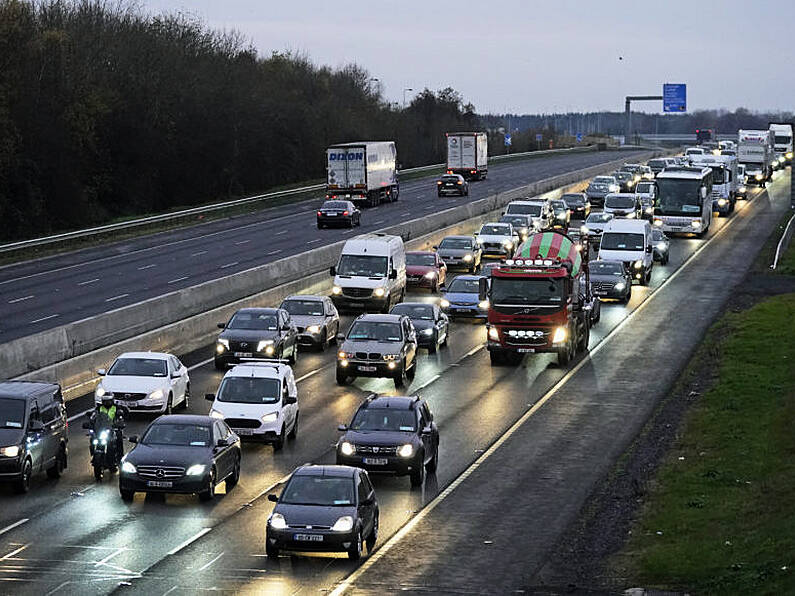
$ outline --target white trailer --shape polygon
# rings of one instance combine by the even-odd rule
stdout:
[[[694,156],[692,165],[696,167],[709,167],[712,171],[712,205],[713,211],[718,213],[722,216],[726,216],[734,210],[739,187],[738,170],[738,161],[735,155],[704,155],[702,156]]]
[[[782,166],[791,165],[793,158],[793,125],[790,123],[769,123],[769,131],[774,135],[774,149],[779,160]]]
[[[740,163],[745,164],[748,181],[764,187],[767,181],[771,178],[773,169],[774,151],[773,134],[768,130],[738,130],[738,146],[737,157]]]
[[[327,149],[327,180],[326,199],[348,199],[358,205],[375,206],[383,202],[398,201],[399,193],[395,142],[390,141],[366,141],[333,145]]]
[[[451,174],[459,174],[468,180],[479,180],[487,178],[488,166],[488,140],[485,132],[451,132],[446,134],[447,144],[447,172]]]

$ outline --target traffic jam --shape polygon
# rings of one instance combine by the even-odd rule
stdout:
[[[737,141],[705,142],[676,156],[625,164],[611,174],[595,176],[581,190],[515,199],[471,233],[445,236],[430,250],[407,250],[401,237],[372,232],[348,238],[329,274],[333,281],[329,295],[295,294],[277,304],[241,309],[220,323],[208,362],[218,372],[196,413],[201,396],[191,392],[191,370],[175,355],[158,352],[125,352],[99,371],[91,409],[78,422],[88,438],[69,445],[66,405],[56,384],[0,382],[0,480],[28,494],[39,471],[54,479],[69,474],[67,457],[86,459],[96,483],[118,483],[119,497],[128,504],[155,493],[193,495],[208,503],[221,499],[245,479],[243,464],[252,443],[271,445],[274,454],[298,440],[305,419],[297,363],[312,352],[333,370],[337,387],[365,387],[372,379],[388,381],[395,389],[369,393],[356,407],[351,419],[327,423],[338,431],[332,462],[302,464],[266,495],[274,504],[260,537],[268,559],[287,553],[342,553],[354,561],[375,548],[379,532],[378,475],[405,477],[407,489],[420,490],[445,462],[438,457],[446,429],[438,427],[430,403],[412,386],[423,368],[456,343],[456,331],[477,328],[492,367],[517,367],[528,357],[548,353],[563,370],[590,349],[592,332],[610,311],[620,312],[638,289],[650,284],[655,268],[666,267],[681,238],[705,238],[717,217],[731,217],[738,200],[753,198],[750,186],[764,187],[775,171],[791,164],[792,151],[777,154],[769,131],[739,131]],[[329,149],[329,182],[325,201],[316,211],[316,227],[357,227],[373,206],[399,200],[399,185],[393,169],[379,167],[368,177],[366,167],[396,160],[394,142],[340,144]],[[429,189],[429,200],[454,200],[488,174],[484,133],[449,133],[447,170]],[[129,430],[146,424],[140,435]]]

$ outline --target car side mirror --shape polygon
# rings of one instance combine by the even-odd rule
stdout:
[[[226,328],[226,324],[224,323],[217,323],[217,327],[220,329],[224,329]]]
[[[292,404],[296,404],[297,402],[297,397],[288,395],[283,398],[283,403],[286,405]]]
[[[267,498],[270,502],[278,503],[279,498],[278,495],[273,494],[269,494]]]
[[[348,426],[345,424],[339,424],[338,427],[338,431],[341,432],[345,432],[348,430]]]
[[[217,441],[216,446],[219,447],[225,447],[229,445],[229,441],[227,439],[223,438],[219,438]]]
[[[139,439],[137,435],[133,435],[128,437],[128,441],[131,443],[137,444]]]
[[[29,423],[28,430],[32,432],[41,432],[44,430],[44,426],[42,422],[38,420],[34,420]]]
[[[332,266],[329,268],[329,272],[331,276],[336,276],[336,266]]]
[[[341,343],[345,341],[345,335],[340,333],[336,337],[336,341],[339,343]]]
[[[432,246],[433,250],[438,250],[439,246],[438,245],[434,245]]]
[[[473,236],[478,236],[479,234],[479,232],[475,232],[474,231]]]
[[[179,372],[173,372],[170,376],[171,379],[177,379],[181,376]]]
[[[422,434],[425,435],[430,435],[432,432],[432,428],[430,425],[425,427],[422,430]]]
[[[397,279],[398,275],[398,273],[396,269],[392,269],[390,272],[389,277],[389,279],[393,280]]]
[[[97,374],[100,376],[105,376],[107,372],[105,368],[101,368],[97,370]]]
[[[215,399],[215,394],[213,393],[206,393],[205,395],[205,399],[208,401],[214,401]]]

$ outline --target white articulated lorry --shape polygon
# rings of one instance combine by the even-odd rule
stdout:
[[[791,165],[793,158],[793,125],[790,123],[769,123],[769,129],[774,137],[774,149],[782,167],[787,165]]]
[[[359,206],[376,206],[383,202],[398,201],[399,193],[395,142],[389,141],[365,141],[333,145],[327,149],[327,178],[326,199],[345,199],[350,200]]]
[[[746,174],[749,183],[753,183],[763,187],[772,175],[775,156],[773,138],[773,134],[768,130],[738,130],[738,146],[737,155],[738,161],[746,166]]]
[[[479,180],[487,178],[488,166],[488,142],[486,132],[452,132],[446,133],[447,147],[447,174],[459,174],[468,180]]]

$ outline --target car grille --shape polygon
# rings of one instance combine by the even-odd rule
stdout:
[[[503,245],[498,242],[484,242],[482,246],[483,246],[484,251],[503,251]]]
[[[288,524],[288,527],[292,529],[305,529],[326,530],[330,530],[331,526],[324,525],[304,524]]]
[[[147,393],[130,393],[114,392],[112,395],[114,399],[122,401],[134,401],[143,400],[147,398]]]
[[[516,329],[514,330],[506,330],[505,333],[506,343],[509,345],[518,345],[520,346],[527,345],[531,346],[536,345],[543,345],[547,344],[550,331],[540,330],[534,330]]]
[[[592,282],[592,289],[596,291],[610,291],[614,289],[615,283],[613,282]]]
[[[230,351],[239,352],[252,352],[256,351],[257,346],[258,342],[253,340],[248,342],[238,341],[230,341]]]
[[[381,353],[376,353],[356,352],[355,355],[356,359],[361,360],[381,360],[382,358]]]
[[[139,476],[143,478],[162,479],[172,479],[182,477],[185,473],[185,468],[172,466],[137,466],[137,472]]]
[[[298,332],[299,333],[303,333],[305,331],[305,327],[297,326],[296,328]]]
[[[364,445],[356,445],[356,452],[362,454],[394,455],[396,454],[397,450],[397,446],[386,446],[380,445],[376,446]]]
[[[259,420],[255,419],[233,418],[224,418],[227,425],[233,428],[258,428],[261,424]]]
[[[372,290],[367,288],[342,288],[343,295],[354,298],[366,298],[372,296]]]

